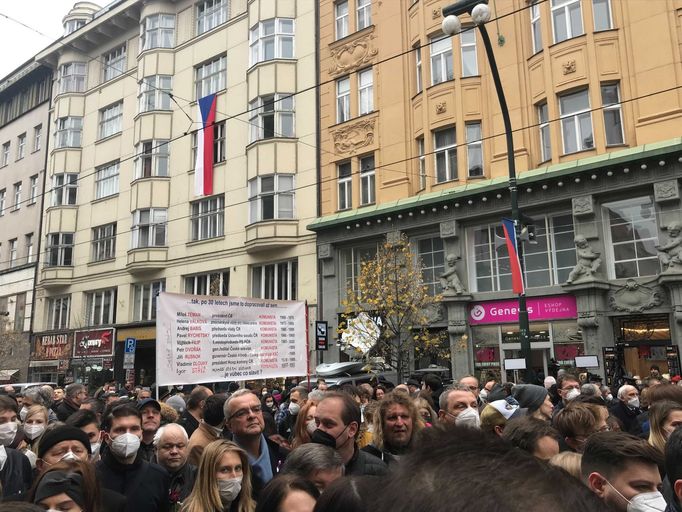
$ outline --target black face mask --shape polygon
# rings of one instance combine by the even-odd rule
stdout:
[[[315,430],[311,436],[311,441],[314,443],[321,444],[332,448],[337,449],[336,440],[345,432],[349,425],[346,425],[342,432],[336,437],[335,437],[328,433],[319,429],[319,428]]]

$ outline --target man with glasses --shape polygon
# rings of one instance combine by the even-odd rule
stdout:
[[[564,373],[558,377],[557,384],[557,391],[561,399],[559,403],[554,407],[553,414],[555,416],[572,400],[580,395],[580,384],[577,377],[568,373]]]
[[[467,387],[474,395],[480,407],[481,403],[479,396],[480,394],[479,381],[474,375],[468,375],[463,377],[459,380],[457,384]]]
[[[212,442],[222,438],[225,423],[224,406],[226,399],[225,395],[220,394],[209,396],[205,401],[202,415],[203,417],[199,423],[199,427],[194,431],[189,440],[189,462],[194,465],[198,466],[205,447]]]
[[[554,425],[569,448],[575,452],[582,453],[584,449],[585,444],[590,436],[596,433],[610,430],[607,423],[608,413],[606,408],[595,404],[575,402],[568,405],[557,414],[554,419]]]
[[[275,476],[281,458],[278,445],[266,438],[263,434],[265,424],[261,407],[261,403],[257,395],[248,389],[241,389],[234,392],[227,400],[224,405],[224,411],[225,423],[232,434],[234,442],[246,451],[248,460],[252,471],[252,479],[254,498],[257,498],[263,487]]]

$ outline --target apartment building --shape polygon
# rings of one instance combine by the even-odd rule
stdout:
[[[531,323],[532,367],[547,375],[556,365],[575,366],[575,356],[595,355],[599,366],[589,370],[613,379],[617,373],[646,374],[654,363],[664,372],[679,374],[679,343],[682,338],[681,273],[677,260],[681,215],[679,179],[682,174],[682,59],[680,55],[682,8],[681,2],[623,2],[611,0],[515,0],[492,3],[492,20],[487,24],[511,116],[521,208],[535,229],[535,244],[525,246],[525,275]],[[505,361],[520,356],[517,312],[506,248],[497,242],[502,234],[501,219],[511,215],[504,125],[481,37],[468,15],[462,16],[463,32],[451,38],[442,34],[442,9],[453,2],[437,0],[374,1],[370,0],[321,0],[320,5],[320,215],[309,228],[316,232],[321,287],[320,316],[336,326],[347,286],[355,286],[361,262],[372,255],[380,241],[398,231],[408,235],[424,267],[424,282],[437,294],[447,255],[453,255],[466,293],[443,295],[442,308],[431,316],[431,329],[448,331],[453,373],[493,374],[506,380]],[[345,359],[343,347],[334,346],[329,357]],[[423,360],[418,365],[447,361]]]
[[[156,298],[160,291],[196,294],[307,300],[314,312],[317,292],[314,234],[305,228],[316,217],[316,102],[315,3],[311,0],[178,0],[123,0],[98,10],[78,3],[65,19],[65,35],[35,58],[54,69],[47,179],[49,186],[41,234],[44,244],[36,293],[35,338],[50,337],[72,347],[67,367],[54,359],[35,376],[82,381],[112,368],[115,377],[148,385],[154,382],[156,339]],[[215,93],[215,123],[213,131],[213,190],[209,195],[195,194],[194,170],[198,146],[198,100]],[[135,370],[123,370],[123,340],[137,339]]]
[[[31,60],[15,70],[0,81],[0,183],[0,382],[26,380],[29,360],[30,344],[29,340],[30,324],[33,308],[33,293],[39,238],[39,231],[46,152],[48,115],[51,81],[51,70]]]

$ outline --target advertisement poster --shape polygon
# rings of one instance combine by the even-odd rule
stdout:
[[[527,298],[527,308],[530,322],[540,321],[577,318],[577,305],[575,297],[570,295],[531,298]],[[513,299],[474,303],[469,310],[469,325],[480,325],[518,322],[518,299]]]

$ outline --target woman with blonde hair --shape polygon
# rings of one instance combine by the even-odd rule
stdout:
[[[568,451],[564,451],[553,456],[549,461],[550,465],[561,468],[577,479],[582,481],[581,468],[581,464],[582,454]]]
[[[201,457],[193,490],[181,508],[181,512],[255,512],[255,503],[252,497],[251,473],[246,452],[233,442],[224,440],[216,440],[206,446]]]
[[[317,406],[315,402],[308,400],[302,407],[298,415],[294,426],[293,433],[292,447],[295,448],[304,444],[311,442],[311,437],[310,437],[317,427],[314,418]]]
[[[649,412],[650,429],[648,442],[662,453],[665,453],[665,445],[668,438],[676,428],[682,424],[682,404],[668,400],[662,400],[655,403],[650,407]]]

